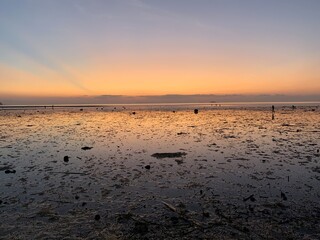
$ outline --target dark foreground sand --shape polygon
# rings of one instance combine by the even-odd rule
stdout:
[[[115,111],[77,109],[63,110],[0,110],[0,239],[320,239],[320,108],[300,107],[294,110],[286,108],[276,110],[275,120],[271,120],[270,108],[200,110],[198,114],[194,114],[192,109],[177,111],[137,111],[135,115],[129,110]]]

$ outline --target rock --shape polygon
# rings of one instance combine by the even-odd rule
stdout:
[[[99,221],[101,217],[100,216],[98,213],[96,216],[95,214],[95,220],[98,221]]]
[[[194,114],[198,114],[199,110],[198,109],[194,109]]]
[[[69,156],[64,156],[64,162],[68,162],[69,160]]]
[[[145,169],[150,170],[151,166],[150,165],[146,165],[145,168]]]
[[[83,150],[89,150],[93,148],[94,147],[89,147],[86,146],[81,148]]]
[[[173,153],[155,153],[150,156],[160,159],[165,158],[176,158],[181,157],[187,155],[187,153],[183,152],[175,152]]]
[[[78,194],[77,196],[76,194],[75,199],[78,200],[79,198]]]
[[[285,193],[281,192],[281,197],[285,202],[287,199],[287,195],[286,197]]]
[[[137,112],[132,112],[133,115],[137,114],[135,113]]]
[[[12,174],[16,173],[16,170],[11,170],[7,169],[9,170],[5,170],[5,174],[7,174],[14,173]]]

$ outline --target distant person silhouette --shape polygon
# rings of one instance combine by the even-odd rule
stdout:
[[[273,104],[272,107],[272,120],[276,119],[275,118],[275,114],[274,116],[275,110],[275,108]]]

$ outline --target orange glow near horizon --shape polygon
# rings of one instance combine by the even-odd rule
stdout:
[[[193,62],[187,59],[174,59],[171,61],[137,62],[131,61],[108,64],[103,61],[101,63],[93,62],[85,67],[74,68],[64,66],[69,76],[58,73],[34,64],[37,74],[1,64],[0,69],[0,79],[6,79],[2,85],[0,93],[8,95],[41,96],[56,96],[111,95],[127,95],[131,96],[146,95],[187,94],[276,94],[280,93],[291,94],[311,94],[318,93],[320,88],[320,81],[312,77],[311,71],[304,69],[298,63],[287,66],[269,67],[263,67],[259,64],[245,63],[247,62],[232,63],[228,65],[218,64],[205,64],[205,62],[215,62],[207,58],[205,61]],[[79,86],[73,83],[78,82]]]

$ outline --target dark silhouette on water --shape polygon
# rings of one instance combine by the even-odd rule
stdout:
[[[272,107],[272,120],[276,119],[275,118],[275,114],[274,116],[275,110],[275,108],[273,104]]]

